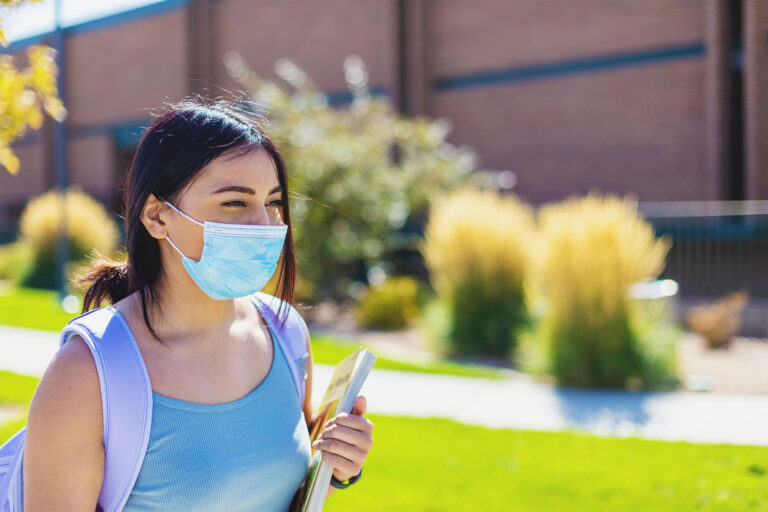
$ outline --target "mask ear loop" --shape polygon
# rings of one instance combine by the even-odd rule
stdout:
[[[190,217],[186,214],[181,211],[168,201],[162,200],[162,201],[178,213],[189,220],[199,225],[204,227],[204,224]],[[183,258],[188,258],[172,241],[167,234],[165,238],[169,243],[179,254]]]
[[[165,240],[169,242],[169,243],[179,254],[182,258],[188,258],[183,253],[172,241],[169,236],[166,235]]]
[[[202,223],[192,218],[186,214],[181,211],[172,204],[170,202],[163,200],[163,202],[169,206],[178,213],[189,220],[199,225],[204,227],[204,223]]]

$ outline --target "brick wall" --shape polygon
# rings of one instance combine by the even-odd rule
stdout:
[[[670,46],[700,41],[703,36],[704,11],[701,0],[520,0],[474,0],[470,7],[463,0],[427,0],[426,5],[426,19],[429,42],[430,62],[434,75],[438,77],[484,70],[529,65],[658,47]]]
[[[215,4],[219,39],[218,44],[220,60],[227,51],[237,50],[255,71],[263,77],[275,80],[289,88],[274,72],[274,62],[281,57],[289,57],[305,70],[322,91],[343,92],[347,90],[344,79],[343,60],[348,54],[356,54],[362,57],[368,67],[371,86],[390,88],[394,85],[395,67],[395,2],[378,0],[325,0],[318,2],[309,2],[302,0],[272,0],[256,2],[249,0],[226,0]],[[220,67],[217,71],[217,82],[228,88],[237,86],[226,75]]]
[[[464,2],[438,1],[427,2],[427,49],[433,81],[491,70],[509,71],[510,79],[463,88],[446,87],[431,91],[427,113],[450,118],[455,126],[451,141],[476,147],[484,167],[513,170],[518,176],[517,193],[537,202],[598,188],[618,192],[635,191],[641,199],[709,199],[718,196],[717,180],[704,164],[706,137],[705,60],[701,57],[643,62],[597,68],[600,57],[620,55],[630,56],[660,49],[702,44],[704,29],[704,5],[697,0],[674,2],[659,0],[647,2],[600,0],[528,0],[504,1],[488,0],[475,3],[477,9],[466,9]],[[569,64],[582,63],[567,73]],[[528,79],[520,79],[525,70],[530,71]],[[542,74],[542,67],[553,74]]]
[[[66,56],[69,69],[67,77],[67,105],[71,112],[69,121],[72,128],[84,125],[103,124],[147,117],[146,108],[156,106],[166,98],[177,99],[186,93],[186,73],[185,18],[182,10],[173,12],[100,30],[72,35],[67,39]]]

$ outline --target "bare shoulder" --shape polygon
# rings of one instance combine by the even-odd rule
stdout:
[[[100,385],[96,365],[90,350],[81,336],[74,336],[61,347],[47,367],[33,396],[28,417],[25,444],[24,469],[26,510],[94,510],[103,479],[104,464],[103,427]]]
[[[91,352],[85,341],[79,336],[75,334],[58,351],[47,367],[34,394],[29,414],[36,412],[65,414],[67,420],[77,422],[78,426],[85,427],[91,432],[102,429],[101,393],[96,365]]]

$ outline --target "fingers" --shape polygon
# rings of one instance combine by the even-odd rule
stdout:
[[[355,446],[367,452],[370,451],[373,444],[373,439],[369,434],[338,424],[333,424],[321,433],[318,437],[319,440],[330,440],[335,439]]]
[[[351,428],[368,434],[372,434],[373,428],[373,423],[365,417],[348,413],[341,413],[325,423],[322,427],[324,430],[333,424],[337,424]]]
[[[312,444],[313,449],[321,450],[322,458],[336,468],[343,475],[354,475],[358,473],[373,445],[372,433],[373,429],[373,423],[362,415],[367,409],[367,399],[360,394],[355,400],[352,412],[339,414],[321,426],[321,432]]]
[[[367,401],[366,396],[360,395],[355,399],[353,407],[352,413],[358,415],[362,416],[366,412],[367,408]]]
[[[356,445],[345,442],[337,439],[329,438],[317,439],[313,444],[313,448],[321,450],[324,452],[332,453],[343,457],[351,461],[356,462],[364,460],[367,455],[367,451]]]
[[[358,473],[361,466],[343,457],[336,454],[323,451],[322,454],[322,459],[331,464],[332,466],[345,474],[354,475]],[[341,481],[346,480],[346,478],[340,478]]]
[[[353,408],[352,413],[341,413],[322,425],[320,434],[312,446],[314,450],[321,450],[322,458],[337,470],[339,475],[352,476],[358,474],[373,444],[372,432],[374,423],[361,415],[367,410],[367,399],[361,395],[356,398]]]

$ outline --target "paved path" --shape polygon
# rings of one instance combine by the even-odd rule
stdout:
[[[662,393],[632,393],[613,391],[583,391],[558,388],[521,378],[500,381],[488,379],[422,374],[378,369],[374,369],[360,392],[368,398],[369,412],[379,414],[450,418],[461,422],[491,427],[542,430],[579,430],[599,435],[636,436],[655,439],[742,444],[768,445],[768,396],[682,392]],[[5,327],[0,327],[0,368],[39,377],[58,348],[57,333]],[[327,365],[316,364],[313,382],[313,401],[316,406],[324,392],[333,368]]]

